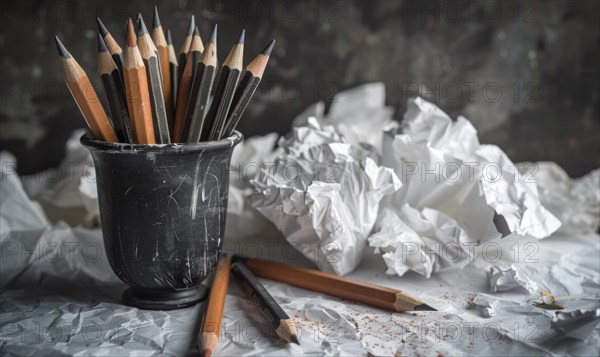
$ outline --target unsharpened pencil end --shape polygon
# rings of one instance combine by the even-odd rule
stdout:
[[[292,335],[291,337],[290,335],[290,342],[294,343],[298,345],[300,345],[299,341],[296,335]]]
[[[148,34],[148,31],[142,16],[140,12],[138,15],[138,37]]]
[[[195,18],[193,14],[191,17],[191,18],[187,33],[188,38],[189,37],[193,35],[195,27]]]
[[[171,33],[169,28],[167,31],[167,44],[170,46],[174,45],[173,44]]]
[[[244,44],[245,38],[245,29],[243,29],[237,41],[236,40],[236,44]]]
[[[153,28],[156,28],[161,27],[161,24],[158,12],[157,6],[154,6],[153,24]]]
[[[211,34],[208,42],[216,43],[217,39],[217,25],[216,23]]]
[[[414,307],[413,311],[438,311],[438,310],[426,304],[421,304]]]
[[[101,52],[105,52],[108,50],[106,46],[105,42],[101,34],[102,33],[98,33],[98,51]]]
[[[66,58],[70,58],[72,57],[71,54],[70,54],[62,43],[57,36],[55,36],[55,40],[59,56],[60,56],[66,59]]]
[[[212,353],[209,349],[206,349],[202,351],[202,353],[203,357],[210,357]]]
[[[96,20],[99,31],[101,33],[102,37],[106,37],[108,34],[108,32],[105,26],[99,17],[97,17]]]
[[[273,48],[276,41],[273,39],[261,52],[262,55],[269,57],[271,53]]]
[[[126,43],[128,47],[135,47],[137,46],[136,41],[136,37],[134,28],[133,23],[131,18],[129,18],[127,26],[127,39]]]

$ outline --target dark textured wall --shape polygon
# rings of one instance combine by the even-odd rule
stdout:
[[[248,30],[245,59],[249,60],[273,37],[277,39],[277,46],[256,102],[249,109],[240,128],[245,135],[254,135],[272,131],[287,132],[293,117],[308,105],[318,100],[330,100],[335,92],[366,82],[383,80],[387,88],[388,103],[396,108],[396,117],[400,120],[407,98],[417,93],[436,103],[453,116],[464,115],[473,121],[483,142],[499,144],[515,161],[534,160],[553,160],[566,168],[571,175],[578,176],[600,166],[600,122],[599,118],[600,6],[598,1],[483,1],[412,2],[399,0],[286,2],[280,1],[81,1],[3,0],[0,27],[1,75],[0,146],[18,155],[20,173],[31,173],[57,164],[64,153],[64,143],[72,130],[85,125],[62,81],[52,36],[57,33],[94,80],[96,67],[95,17],[100,16],[118,40],[122,40],[124,20],[140,11],[151,23],[152,5],[158,5],[164,27],[172,28],[177,53],[191,13],[196,15],[202,35],[207,37],[214,23],[219,23],[219,58],[223,59],[240,28]]]

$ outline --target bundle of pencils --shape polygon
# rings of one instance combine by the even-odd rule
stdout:
[[[205,47],[203,43],[193,15],[178,58],[175,52],[170,30],[164,31],[156,6],[153,15],[152,31],[148,30],[141,14],[137,16],[137,26],[129,19],[124,47],[120,46],[98,17],[98,71],[109,107],[109,116],[105,111],[89,79],[81,67],[56,36],[56,42],[65,80],[94,138],[102,141],[143,144],[190,143],[224,139],[232,134],[251,100],[262,78],[275,42],[271,41],[243,71],[243,58],[245,31],[241,33],[222,65],[218,67],[217,52],[217,25],[213,30]]]

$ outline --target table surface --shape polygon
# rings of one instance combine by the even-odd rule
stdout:
[[[489,292],[487,268],[491,263],[478,260],[463,269],[439,273],[428,279],[414,273],[408,273],[402,277],[386,275],[384,261],[377,255],[367,254],[363,261],[349,277],[403,290],[420,297],[425,302],[437,308],[438,312],[393,313],[334,298],[267,280],[261,279],[269,291],[297,324],[301,346],[287,345],[278,340],[234,283],[230,283],[226,302],[221,339],[216,356],[258,355],[368,355],[416,354],[437,355],[478,354],[487,355],[520,354],[548,354],[549,349],[526,340],[513,338],[500,334],[490,335],[488,320],[472,302],[478,292]],[[120,295],[126,287],[110,272],[105,257],[92,262],[36,260],[20,273],[20,280],[38,280],[37,286],[23,286],[17,283],[2,291],[1,312],[2,336],[1,349],[9,355],[45,355],[50,348],[60,355],[90,354],[98,355],[195,355],[199,353],[195,345],[203,303],[191,308],[171,311],[144,311],[122,305]],[[597,235],[570,238],[554,237],[536,243],[541,247],[536,257],[542,262],[554,263],[565,249],[572,251],[595,244]],[[101,244],[101,233],[97,230],[75,229],[59,224],[42,233],[38,243],[52,241],[62,244],[72,241],[88,247]],[[552,353],[597,350],[598,332],[597,328],[586,341],[568,340],[552,348]],[[238,250],[250,246],[284,245],[281,239],[275,236],[268,239],[254,239],[241,242],[227,241],[226,250]],[[525,299],[530,295],[521,288],[496,295],[516,299]],[[516,238],[509,237],[500,242],[505,248],[514,244]],[[464,331],[461,338],[454,332],[457,327]],[[510,263],[510,256],[494,264]],[[549,326],[539,326],[542,331],[549,332]],[[298,261],[300,265],[311,266],[305,261]]]

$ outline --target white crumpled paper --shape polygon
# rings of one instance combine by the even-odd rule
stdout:
[[[502,298],[487,294],[479,294],[474,302],[487,310],[487,314],[497,320],[506,320],[510,318],[519,318],[525,314],[552,322],[553,329],[559,331],[565,336],[581,340],[585,340],[600,322],[600,262],[598,258],[598,253],[600,246],[597,235],[591,235],[587,238],[595,241],[591,247],[561,256],[558,264],[538,263],[516,263],[508,267],[492,267],[490,277],[491,291],[506,291],[520,285],[532,295],[523,300]],[[548,310],[533,306],[532,302],[540,297],[542,291],[551,293],[564,308],[560,310]],[[503,324],[506,330],[511,329],[507,324]]]
[[[483,193],[486,203],[499,215],[503,216],[510,233],[533,236],[539,239],[547,237],[559,228],[561,222],[541,205],[535,178],[516,174],[519,170],[500,148],[494,145],[483,145],[479,143],[476,130],[468,120],[461,116],[455,122],[435,105],[420,98],[415,98],[408,101],[408,108],[403,120],[401,134],[392,138],[392,148],[396,139],[403,141],[411,150],[423,150],[425,155],[416,162],[440,174],[439,180],[451,183],[456,180],[460,182],[473,181]],[[409,203],[416,202],[415,206],[441,207],[445,210],[451,210],[450,206],[457,203],[451,199],[461,194],[460,190],[444,195],[443,191],[449,191],[443,186],[435,185],[434,190],[438,196],[427,195],[415,187],[408,186],[404,189],[416,199],[408,199]],[[439,171],[431,164],[436,162],[427,160],[431,156],[436,156],[441,153],[447,159],[446,163],[455,162],[461,164],[457,166],[452,164],[441,167]],[[460,180],[456,179],[451,170],[460,167]],[[441,196],[451,197],[450,203],[436,201]],[[401,151],[384,153],[393,157],[403,156]],[[421,178],[431,183],[430,176],[424,176],[421,168]],[[415,180],[410,181],[415,184]]]
[[[332,125],[326,143],[333,148],[335,143],[360,148],[367,144],[380,154],[381,161],[373,154],[376,163],[393,169],[403,186],[381,200],[373,231],[366,235],[369,245],[382,255],[390,274],[402,275],[411,270],[430,278],[434,272],[463,267],[474,259],[481,245],[496,241],[509,234],[540,239],[547,238],[559,229],[561,222],[554,213],[566,220],[584,220],[581,233],[596,225],[600,193],[585,197],[581,192],[598,181],[598,174],[594,173],[577,184],[567,183],[559,197],[582,203],[573,205],[575,219],[567,211],[560,215],[563,202],[558,202],[555,210],[544,207],[551,204],[553,191],[538,182],[565,182],[564,178],[534,163],[515,165],[498,146],[480,144],[476,129],[465,117],[459,117],[455,122],[438,107],[420,98],[410,99],[400,128],[391,120],[392,109],[385,106],[385,89],[381,83],[371,83],[337,94],[333,100],[329,112],[325,115],[323,103],[315,103],[294,119],[295,130],[305,130],[310,141],[323,135],[312,133],[314,125]],[[304,198],[272,191],[290,185],[275,177],[278,166],[285,165],[301,155],[300,151],[284,147],[285,141],[280,145],[286,150],[286,159],[276,164],[274,171],[263,170],[263,176],[255,187],[261,197],[259,211],[275,224],[290,243],[316,242],[315,234],[332,231],[331,224],[337,225],[337,217],[298,223],[296,217],[305,215],[297,206]],[[303,175],[310,175],[309,166],[318,164],[323,157],[302,156]],[[323,269],[322,254],[309,250],[302,253]],[[357,266],[362,254],[344,255],[346,267]],[[308,185],[321,185],[322,179],[308,180],[294,189],[307,192]],[[361,239],[352,238],[352,247],[356,246]],[[356,216],[356,220],[361,221],[363,216]],[[364,232],[357,237],[365,237]]]
[[[599,355],[600,330],[591,325],[597,321],[597,310],[580,311],[579,304],[574,310],[561,313],[557,319],[538,313],[529,301],[536,295],[521,288],[491,295],[482,254],[462,269],[450,270],[452,260],[440,261],[430,278],[408,272],[402,277],[383,274],[387,266],[379,256],[365,253],[365,258],[349,277],[407,291],[440,311],[433,312],[392,313],[263,279],[263,284],[297,325],[301,346],[282,344],[233,282],[229,286],[224,314],[221,339],[215,355],[303,356],[434,355]],[[35,176],[26,178],[26,191],[15,173],[14,157],[1,153],[2,179],[0,183],[0,241],[1,247],[0,348],[5,355],[160,355],[175,356],[200,354],[195,345],[203,305],[172,311],[145,311],[123,305],[120,295],[126,287],[111,271],[103,251],[102,236],[99,229],[80,228],[86,212],[81,202],[72,207],[81,220],[70,225],[61,222],[65,207],[37,203],[31,196],[42,197],[53,182],[35,182]],[[597,289],[597,266],[590,265],[598,254],[598,235],[591,232],[598,222],[598,172],[573,181],[556,168],[546,169],[540,164],[540,200],[553,214],[567,222],[549,240],[530,239],[538,245],[539,251],[520,251],[528,257],[539,259],[539,264],[529,264],[528,279],[536,283],[538,289],[554,289],[555,284],[543,284],[548,268],[558,264],[568,275],[558,275],[568,291]],[[413,232],[422,240],[466,242],[467,225],[455,225],[456,219],[440,210],[403,205],[392,211],[407,232]],[[284,240],[261,242],[257,238],[282,239],[264,234],[270,225],[263,219],[264,227],[247,236],[234,246],[236,252],[254,252],[256,247],[279,249],[258,249],[266,258],[307,266],[308,262],[288,261],[285,254],[270,254],[294,250]],[[265,156],[268,164],[277,153],[271,151],[275,136],[250,141],[234,162]],[[94,191],[85,190],[86,177],[95,189],[92,178],[83,172],[63,191],[66,197],[76,197],[84,192],[94,202]],[[241,228],[254,221],[256,210],[244,218],[235,212],[228,217],[228,224]],[[513,235],[498,242],[512,247],[520,239]],[[481,316],[489,307],[484,298],[494,306],[495,317]],[[368,153],[367,157],[378,158],[367,146],[351,145]],[[247,190],[240,190],[240,201],[230,200],[244,206]],[[561,262],[557,259],[565,252],[574,252]],[[231,185],[247,188],[247,183],[240,181]],[[75,134],[72,141],[77,148],[79,135]],[[449,249],[447,258],[459,252]],[[343,156],[347,161],[356,153]],[[235,206],[244,214],[248,209]],[[486,222],[482,227],[496,227]],[[507,247],[503,252],[515,253]],[[297,149],[288,145],[290,152]]]
[[[279,142],[285,153],[276,159],[272,167],[262,166],[256,178],[251,182],[256,192],[249,197],[250,202],[282,232],[287,241],[322,270],[342,275],[351,272],[361,260],[366,247],[366,239],[375,224],[381,199],[397,190],[400,186],[399,180],[391,170],[377,165],[373,158],[377,159],[376,149],[369,145],[355,146],[349,143],[331,126],[323,126],[314,118],[310,118],[307,127],[294,128],[291,138]]]
[[[267,224],[269,224],[268,220],[256,210],[253,206],[248,203],[247,198],[253,191],[249,181],[255,177],[261,165],[266,162],[273,162],[274,159],[284,151],[279,148],[275,149],[276,143],[279,136],[275,132],[264,136],[245,138],[244,141],[237,145],[232,155],[230,170],[230,184],[227,214],[227,223],[225,235],[229,240],[239,241],[264,231]]]
[[[571,179],[560,166],[552,162],[537,162],[536,167],[535,179],[540,183],[538,186],[542,203],[548,210],[560,220],[562,224],[557,233],[563,235],[584,234],[597,231],[600,226],[600,169],[597,169],[578,179]]]
[[[331,105],[328,114],[324,112],[325,106],[324,102],[318,102],[310,106],[296,117],[293,122],[294,127],[306,126],[310,117],[314,117],[324,124],[335,126],[338,132],[349,142],[355,145],[367,143],[377,148],[378,152],[381,152],[382,135],[385,129],[397,127],[398,123],[392,120],[393,114],[393,108],[385,106],[386,95],[384,83],[377,82],[364,84],[336,94],[331,101]]]
[[[400,129],[387,129],[383,140],[382,165],[393,168],[404,186],[388,199],[374,234],[369,239],[369,244],[378,252],[382,252],[390,273],[401,275],[411,270],[429,277],[433,272],[454,267],[463,267],[476,252],[475,246],[495,240],[510,233],[539,238],[546,238],[560,227],[560,221],[541,204],[536,182],[528,180],[497,146],[480,144],[476,130],[466,118],[460,116],[456,122],[436,106],[420,98],[408,100],[408,107]]]

